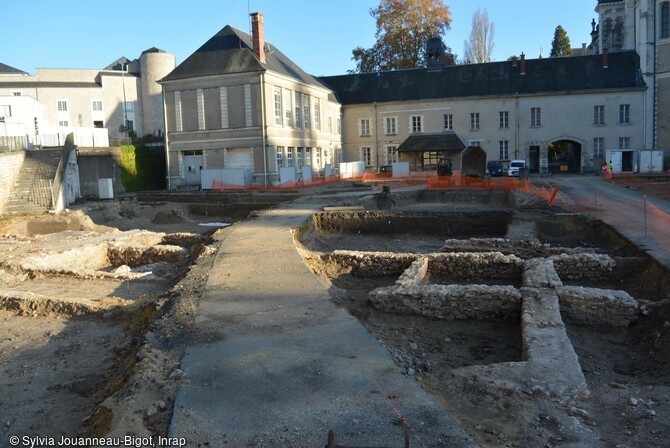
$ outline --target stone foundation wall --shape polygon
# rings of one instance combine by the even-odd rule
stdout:
[[[564,254],[550,257],[554,264],[555,269],[561,278],[569,280],[576,279],[583,279],[606,278],[611,274],[616,264],[612,258],[604,254],[593,254],[585,253],[572,255]]]
[[[363,278],[387,276],[400,275],[417,259],[418,255],[386,252],[339,251],[339,250],[331,253],[328,257],[328,261],[333,262],[340,267],[351,268],[351,273],[355,276]]]
[[[513,240],[502,238],[472,238],[468,240],[448,239],[447,238],[441,252],[500,252],[507,255],[512,254],[524,259],[537,258],[544,258],[564,254],[573,255],[587,253],[601,253],[603,250],[591,248],[576,248],[554,247],[550,245],[531,240]]]
[[[428,269],[430,273],[444,276],[460,281],[467,281],[491,279],[521,279],[524,261],[513,255],[504,255],[498,252],[492,253],[455,253],[433,254],[426,255],[429,260],[429,267]]]
[[[404,272],[398,279],[395,286],[402,287],[418,286],[424,281],[426,276],[428,273],[429,262],[426,257],[422,257],[417,260],[408,268]]]
[[[624,291],[616,290],[608,290],[568,286],[564,286],[556,289],[560,300],[561,310],[567,321],[583,325],[601,325],[627,327],[631,323],[637,321],[638,311],[638,304],[631,296]]]
[[[522,296],[521,291],[511,286],[465,285],[427,285],[421,286],[377,288],[367,296],[375,308],[390,313],[416,315],[448,320],[507,320],[518,321],[520,313]]]

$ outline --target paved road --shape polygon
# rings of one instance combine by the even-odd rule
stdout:
[[[646,214],[645,210],[645,195],[635,190],[613,183],[604,182],[600,176],[588,175],[563,175],[547,177],[543,179],[557,186],[561,190],[557,197],[558,204],[573,210],[588,213],[595,216],[613,227],[670,269],[670,201],[657,198],[650,196],[646,196]]]
[[[257,218],[238,225],[225,239],[212,269],[196,322],[200,326],[201,342],[188,347],[181,366],[187,375],[177,394],[170,436],[187,438],[189,446],[234,447],[317,447],[326,445],[328,429],[335,429],[337,443],[358,446],[403,446],[403,429],[409,428],[412,447],[461,447],[477,446],[443,409],[412,379],[407,377],[395,363],[385,348],[353,317],[330,301],[327,290],[307,268],[294,246],[291,229],[300,225],[320,204],[304,199],[265,213]]]

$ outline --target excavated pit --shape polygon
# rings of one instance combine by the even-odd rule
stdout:
[[[638,431],[667,429],[667,422],[653,419],[659,409],[670,411],[669,387],[670,299],[670,276],[666,269],[612,228],[582,215],[549,211],[517,196],[491,202],[491,195],[473,193],[465,195],[418,194],[396,200],[396,211],[332,212],[316,213],[296,234],[296,240],[308,265],[331,286],[333,300],[359,318],[390,351],[396,362],[433,394],[484,446],[498,446],[514,439],[519,447],[548,440],[595,443],[599,436],[588,427],[601,425],[624,440],[632,440]],[[616,400],[622,405],[647,404],[625,413],[612,404]],[[647,398],[630,400],[627,394],[658,395],[655,401]],[[492,441],[490,434],[506,434],[504,439]],[[512,426],[528,424],[524,430]]]

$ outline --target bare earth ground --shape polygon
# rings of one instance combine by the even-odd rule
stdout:
[[[83,223],[81,230],[104,231],[140,228],[160,232],[199,232],[214,233],[201,251],[166,284],[154,289],[145,285],[97,280],[28,277],[0,270],[0,288],[19,284],[26,290],[71,294],[73,287],[91,296],[136,300],[138,308],[85,316],[62,316],[57,313],[0,311],[0,434],[0,446],[5,446],[10,435],[166,435],[176,390],[183,373],[178,369],[183,343],[205,337],[194,331],[198,305],[217,248],[230,229],[216,230],[198,226],[201,217],[191,216],[184,205],[166,203],[155,206],[133,202],[100,202],[79,207],[93,222]],[[461,367],[521,360],[521,327],[512,323],[478,322],[443,322],[420,317],[387,315],[368,308],[365,297],[371,289],[393,283],[395,279],[365,280],[344,276],[331,279],[336,288],[332,299],[358,317],[389,350],[400,365],[444,406],[482,446],[534,447],[567,445],[572,436],[564,430],[564,422],[572,418],[599,432],[605,447],[667,447],[670,428],[670,304],[644,294],[640,297],[648,303],[652,312],[635,327],[620,331],[569,326],[568,331],[591,391],[591,403],[578,409],[524,392],[491,390],[483,384],[453,381],[450,370]],[[357,236],[329,238],[316,242],[322,250],[346,249],[427,252],[438,250],[443,238],[426,236],[410,240],[404,235],[363,238]],[[0,241],[0,261],[12,251],[12,239],[32,239],[30,232]],[[9,226],[20,224],[15,220],[0,221],[0,237]],[[420,210],[432,207],[417,203],[407,207]],[[210,217],[206,220],[225,220],[225,217]],[[656,192],[668,187],[655,185]]]
[[[614,175],[612,182],[626,186],[644,193],[664,199],[670,199],[670,175],[666,174],[665,175],[653,176]]]

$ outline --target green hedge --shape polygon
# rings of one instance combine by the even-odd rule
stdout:
[[[162,190],[166,188],[165,175],[166,171],[165,158],[165,153],[163,148],[149,148],[143,145],[136,146],[122,146],[120,159],[121,179],[126,191]]]

